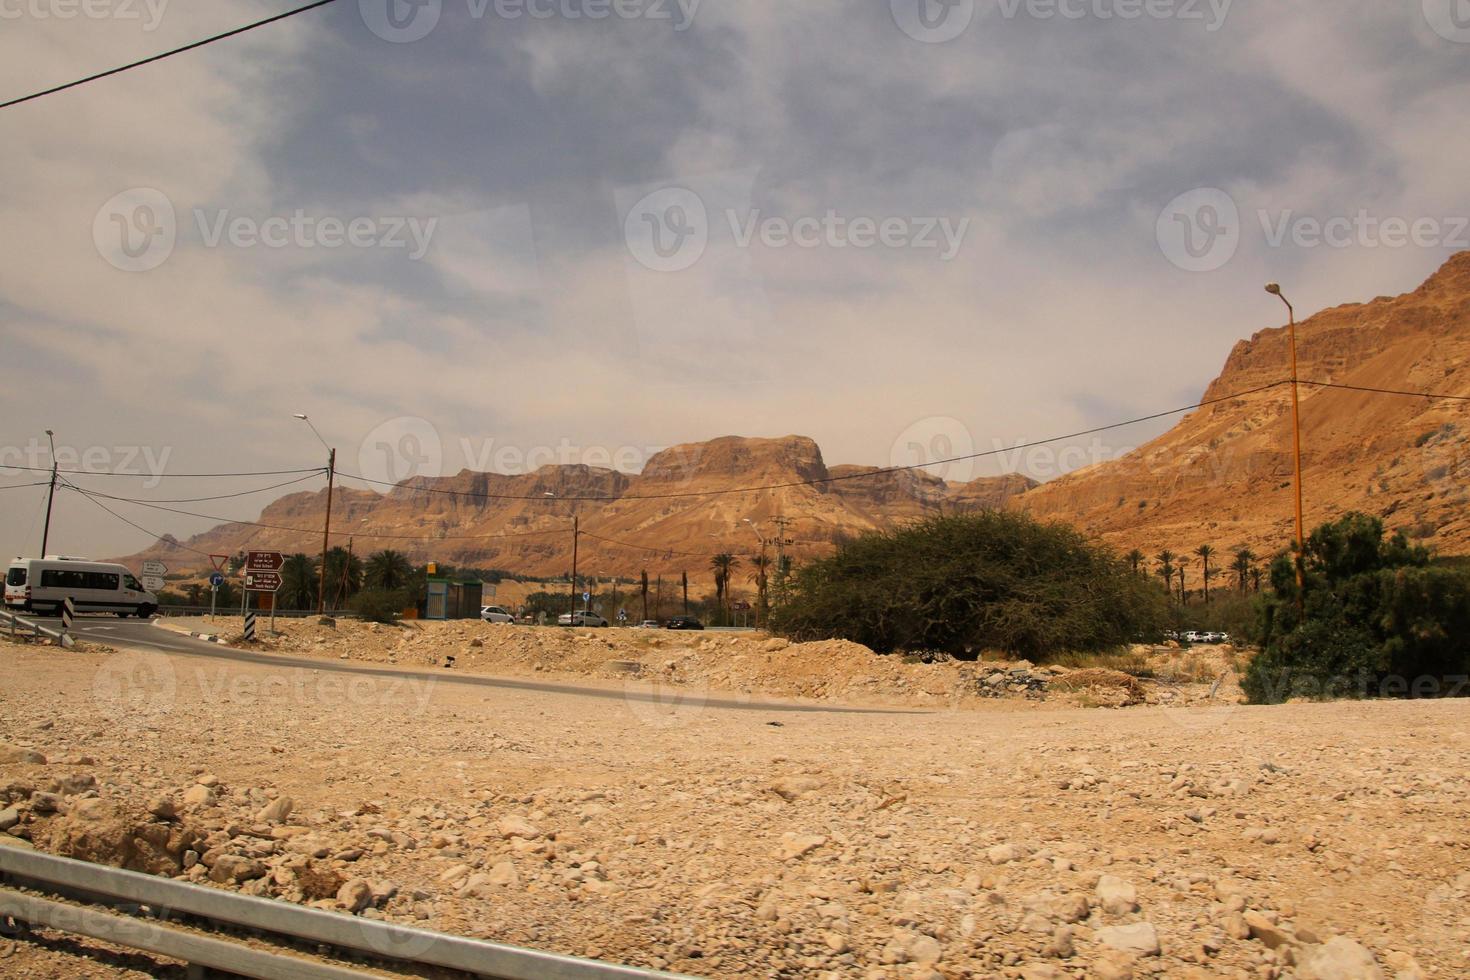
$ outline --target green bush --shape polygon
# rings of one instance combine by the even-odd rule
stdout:
[[[397,621],[398,617],[410,603],[407,592],[403,590],[374,588],[359,591],[350,599],[349,607],[366,621],[392,624]]]
[[[797,640],[845,638],[881,651],[939,650],[970,660],[989,649],[1035,659],[1067,651],[1097,651],[1119,647],[1137,639],[1158,639],[1168,616],[1164,592],[1137,576],[1114,553],[1063,524],[1041,524],[1022,514],[982,512],[960,516],[931,518],[892,532],[870,532],[847,542],[836,555],[807,564],[795,573],[784,602],[771,614],[772,630]]]
[[[1291,555],[1278,555],[1271,567],[1272,592],[1261,603],[1260,635],[1264,650],[1252,663],[1242,683],[1247,695],[1256,703],[1279,703],[1293,697],[1415,697],[1468,693],[1462,679],[1470,673],[1470,575],[1461,563],[1435,563],[1426,548],[1410,545],[1401,533],[1385,540],[1381,520],[1366,515],[1351,514],[1312,533],[1305,548],[1303,616],[1298,617],[1295,569]]]

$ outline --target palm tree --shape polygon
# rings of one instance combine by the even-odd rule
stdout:
[[[1146,557],[1141,550],[1135,548],[1128,553],[1126,559],[1130,564],[1132,571],[1134,575],[1139,575],[1141,566]]]
[[[1174,574],[1174,567],[1173,563],[1175,556],[1173,552],[1166,549],[1160,552],[1154,557],[1159,566],[1157,573],[1164,581],[1167,591],[1172,592],[1172,586]]]
[[[724,612],[726,595],[733,570],[739,565],[739,559],[729,553],[722,553],[712,557],[710,565],[714,570],[717,606]]]
[[[768,609],[768,569],[770,565],[770,558],[763,552],[751,559],[755,570],[748,580],[756,586],[757,592],[757,626],[764,625]]]
[[[332,549],[327,553],[326,560],[325,593],[328,604],[335,607],[358,592],[362,586],[363,574],[363,561],[345,548],[337,547]]]
[[[646,569],[641,571],[640,582],[640,587],[642,602],[642,621],[648,621],[648,605],[649,579]]]
[[[1195,554],[1203,561],[1203,590],[1205,603],[1208,605],[1210,601],[1209,586],[1212,573],[1210,565],[1210,560],[1215,554],[1213,547],[1207,544],[1203,544],[1195,550]]]
[[[1185,582],[1186,576],[1186,565],[1182,562],[1178,567],[1177,572],[1179,583],[1179,596],[1181,605],[1187,605],[1187,594]]]
[[[1248,548],[1241,548],[1234,553],[1234,558],[1231,567],[1239,591],[1242,595],[1246,594],[1255,558],[1253,552]]]
[[[1261,568],[1257,567],[1253,567],[1250,572],[1254,592],[1258,594],[1261,590],[1262,572]]]
[[[286,558],[281,571],[282,585],[276,596],[284,608],[299,610],[311,608],[315,601],[317,590],[317,576],[313,559],[303,553],[296,553]]]
[[[365,570],[365,582],[369,587],[390,590],[402,588],[407,585],[413,574],[413,568],[406,556],[399,552],[385,549],[369,556]]]

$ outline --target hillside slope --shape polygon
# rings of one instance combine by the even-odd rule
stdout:
[[[1163,548],[1187,553],[1207,542],[1223,553],[1244,545],[1265,556],[1285,547],[1293,535],[1290,387],[1283,386],[1195,411],[1164,435],[1123,458],[1078,471],[1029,492],[1013,503],[1037,516],[1070,521],[1124,549],[1138,547],[1150,556]],[[1450,554],[1470,550],[1470,517],[1465,510],[1470,428],[1467,403],[1302,385],[1301,398],[1306,523],[1309,529],[1346,511],[1359,510],[1382,516],[1386,524]],[[1306,380],[1373,388],[1470,394],[1470,253],[1457,254],[1414,293],[1328,309],[1298,325],[1299,376]],[[1219,398],[1290,377],[1287,328],[1265,329],[1237,345],[1202,400]]]

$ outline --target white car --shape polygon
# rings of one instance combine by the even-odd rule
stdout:
[[[588,611],[580,611],[573,614],[561,614],[558,618],[558,626],[609,627],[608,621],[596,613]]]
[[[642,621],[634,628],[643,629],[662,629],[661,625],[657,620],[646,620]]]
[[[122,617],[132,614],[142,618],[150,618],[158,607],[158,596],[146,590],[125,566],[60,556],[50,556],[43,559],[18,558],[10,564],[5,578],[4,600],[7,607],[42,614],[59,615],[65,599],[70,598],[77,612],[110,612]]]
[[[490,605],[482,606],[481,616],[482,621],[491,623],[506,624],[514,623],[514,616],[502,607]]]

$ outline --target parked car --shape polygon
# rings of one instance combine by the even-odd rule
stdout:
[[[573,614],[561,614],[558,618],[558,626],[609,627],[609,622],[597,613],[588,611],[579,611]]]
[[[650,620],[642,620],[635,628],[642,629],[658,629],[662,628],[661,624],[656,620]]]
[[[490,605],[482,606],[481,614],[481,618],[484,622],[507,624],[515,622],[514,616],[502,607]]]
[[[157,596],[150,592],[122,565],[58,556],[42,559],[17,559],[10,564],[5,578],[4,601],[6,606],[40,614],[59,615],[64,599],[71,598],[76,612],[110,612],[122,617],[133,614],[141,618],[150,618],[159,606]]]
[[[1206,642],[1204,638],[1205,634],[1200,631],[1190,630],[1185,633],[1183,637],[1184,642],[1193,643],[1201,643]]]
[[[705,628],[703,624],[695,618],[687,616],[677,616],[670,619],[665,628],[669,630],[704,630]]]

